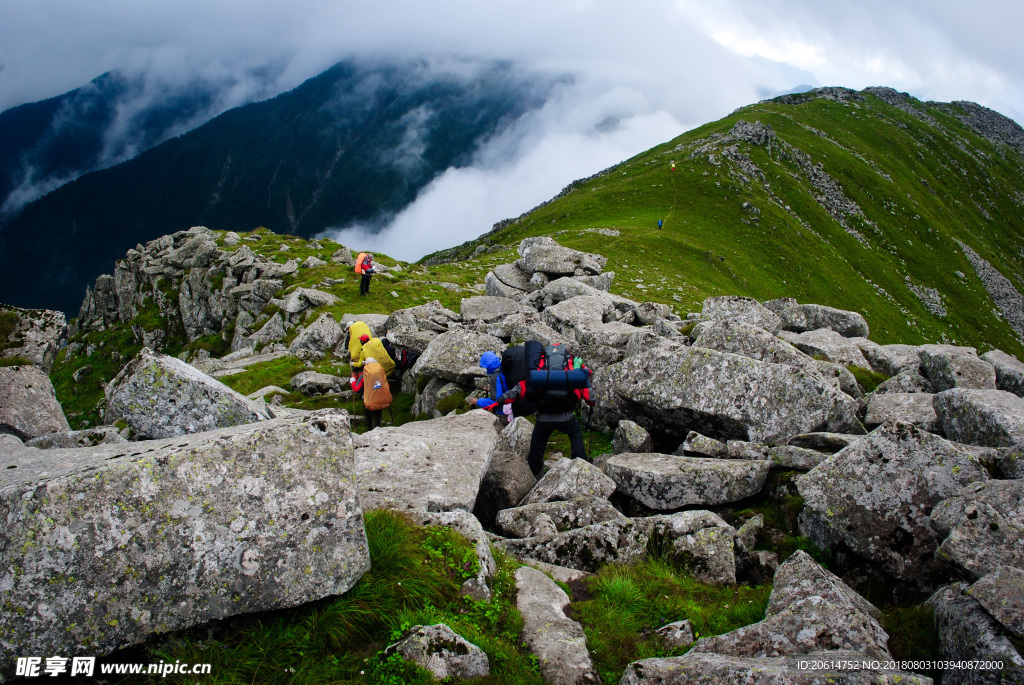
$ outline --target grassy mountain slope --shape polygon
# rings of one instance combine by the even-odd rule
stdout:
[[[854,92],[837,88],[753,104],[639,155],[593,177],[574,182],[555,199],[469,243],[426,259],[427,264],[467,256],[480,244],[514,245],[526,236],[551,235],[567,246],[605,254],[618,274],[612,291],[637,299],[677,303],[681,313],[696,311],[707,296],[733,294],[765,300],[783,296],[863,312],[872,328],[872,339],[882,343],[954,342],[1024,354],[1024,326],[1017,311],[1016,332],[1006,318],[1014,311],[1000,312],[961,245],[965,244],[1024,293],[1024,159],[1016,125],[971,103],[923,103],[889,90]],[[1011,135],[1001,135],[996,124],[1008,125]],[[590,228],[618,230],[617,238]],[[966,117],[990,137],[963,122]]]
[[[86,286],[136,244],[197,224],[247,231],[263,225],[277,232],[311,236],[330,226],[381,220],[411,202],[420,188],[447,168],[467,163],[481,141],[542,101],[548,84],[531,83],[504,64],[474,65],[458,75],[440,73],[423,64],[366,65],[343,62],[285,94],[227,112],[189,133],[168,141],[120,165],[83,176],[27,206],[0,231],[0,300],[26,307],[55,308],[74,314]]]

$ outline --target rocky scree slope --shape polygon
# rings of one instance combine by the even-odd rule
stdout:
[[[311,364],[345,357],[339,322],[356,316],[420,358],[403,380],[404,391],[415,396],[413,413],[439,418],[352,436],[353,476],[361,501],[425,514],[448,511],[476,536],[552,573],[593,572],[608,563],[640,560],[654,545],[703,583],[725,585],[776,578],[765,621],[697,642],[685,657],[636,662],[624,674],[625,682],[660,682],[663,673],[684,672],[727,681],[739,668],[796,677],[795,657],[888,659],[891,655],[874,607],[803,554],[782,564],[758,534],[764,518],[727,521],[725,508],[765,496],[774,473],[786,472],[801,501],[800,530],[831,553],[838,569],[870,569],[885,580],[934,594],[942,653],[1002,657],[1008,678],[1020,677],[1019,615],[1009,603],[1022,564],[1021,451],[1024,441],[1024,364],[1006,352],[940,344],[879,344],[861,313],[783,298],[710,297],[684,319],[662,303],[635,301],[609,291],[616,279],[603,255],[572,250],[545,236],[521,241],[514,262],[496,262],[477,285],[487,294],[461,298],[456,312],[436,300],[384,314],[331,313],[339,283],[322,272],[329,262],[311,253],[300,262],[291,255],[305,249],[344,263],[352,256],[343,246],[304,243],[264,233],[244,237],[196,228],[142,247],[119,265],[120,277],[103,277],[87,297],[62,364],[94,345],[88,359],[137,326],[137,344],[169,345],[168,325],[146,329],[133,305],[172,319],[174,300],[160,288],[163,277],[176,287],[181,353],[196,366],[143,349],[135,360],[154,360],[168,381],[131,384],[151,363],[129,365],[107,388],[103,420],[126,424],[119,439],[148,437],[148,412],[137,400],[173,394],[182,419],[169,435],[194,433],[186,406],[204,406],[217,382],[201,373],[244,378],[255,366],[287,358]],[[613,452],[590,462],[553,457],[539,482],[524,467],[532,425],[520,417],[499,432],[497,419],[479,410],[451,417],[449,408],[485,388],[478,356],[524,339],[564,340],[593,365],[599,423],[614,431]],[[578,683],[594,677],[580,632],[565,622],[557,649],[525,637],[535,654],[568,654]],[[348,425],[347,411],[315,414],[258,404],[267,414],[230,419],[258,432],[262,421],[297,422],[307,431],[328,420]],[[529,590],[556,597],[528,572],[516,575],[527,611]],[[43,450],[22,445],[19,436],[5,454],[34,465]],[[467,582],[465,592],[487,600],[487,574]],[[348,400],[336,386],[319,391],[336,406]],[[877,677],[928,682],[915,674],[886,672]],[[557,670],[541,671],[549,682],[567,682]],[[21,503],[26,480],[18,475],[14,494]],[[985,616],[982,633],[963,630]],[[243,572],[260,559],[241,556]],[[204,392],[190,396],[179,389],[201,386]],[[137,401],[119,401],[123,388]],[[219,320],[220,333],[205,332]]]

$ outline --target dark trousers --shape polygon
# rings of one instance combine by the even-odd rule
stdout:
[[[372,275],[370,274],[362,274],[360,284],[360,295],[369,294],[370,290],[370,283]]]
[[[381,426],[383,410],[365,410],[365,414],[367,429],[368,431]]]
[[[556,422],[547,422],[537,421],[533,431],[528,458],[528,463],[535,477],[539,477],[544,463],[544,451],[551,434],[556,430],[565,434],[569,437],[571,448],[571,457],[587,459],[586,450],[581,428],[577,420],[573,417],[566,421]]]

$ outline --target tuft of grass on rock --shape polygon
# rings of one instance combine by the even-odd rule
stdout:
[[[865,393],[871,393],[883,382],[890,378],[888,375],[855,365],[851,365],[846,368],[854,375],[857,382]]]

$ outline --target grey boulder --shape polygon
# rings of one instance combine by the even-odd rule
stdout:
[[[981,355],[981,359],[993,365],[996,373],[996,387],[1001,390],[1005,390],[1019,396],[1024,397],[1024,363],[1013,356],[996,349]]]
[[[472,385],[476,377],[486,377],[486,372],[479,366],[481,356],[486,350],[500,354],[507,347],[499,338],[465,329],[456,329],[439,335],[431,341],[412,368],[412,373],[416,375],[428,375],[464,385]]]
[[[762,489],[770,469],[769,461],[758,461],[685,457],[653,453],[643,454],[626,453],[613,456],[604,463],[605,473],[613,480],[619,491],[651,509],[662,511],[695,505],[709,506],[738,501],[756,494]]]
[[[833,330],[846,338],[869,337],[870,330],[867,323],[862,314],[852,311],[844,310],[817,304],[803,304],[801,308],[807,323],[807,330],[813,330],[827,328]]]
[[[618,363],[596,370],[592,378],[593,393],[607,423],[627,418],[658,434],[683,439],[691,429],[713,437],[740,439],[763,444],[784,444],[795,435],[812,431],[863,432],[856,415],[858,403],[829,384],[788,365],[768,363],[700,347],[651,348],[648,354],[629,357]]]
[[[952,443],[907,423],[890,422],[830,457],[808,473],[794,479],[806,506],[801,515],[801,527],[820,547],[830,547],[838,540],[844,541],[850,549],[873,562],[893,577],[923,582],[935,569],[931,556],[941,540],[929,524],[933,507],[969,483],[988,479],[988,474],[977,458]]]
[[[924,393],[899,393],[892,392],[881,394],[874,394],[869,397],[864,424],[870,429],[889,421],[902,421],[914,424],[928,431],[937,432],[939,427],[938,418],[933,405],[933,395]]]
[[[1002,565],[976,582],[967,590],[967,594],[974,598],[981,606],[1007,630],[1018,638],[1024,637],[1024,570],[1018,567]]]
[[[993,365],[970,354],[949,351],[942,346],[923,346],[920,353],[922,373],[931,381],[937,392],[954,388],[989,390],[996,390],[996,372]]]
[[[481,409],[475,409],[464,414],[408,423],[397,427],[384,427],[355,437],[355,478],[363,506],[368,509],[387,508],[399,510],[430,511],[473,510],[482,481],[488,470],[492,447],[499,433],[498,418]]]
[[[581,459],[562,459],[553,466],[541,478],[523,500],[522,504],[534,504],[575,499],[579,497],[590,496],[607,499],[615,490],[615,482],[607,476],[597,467]]]
[[[25,442],[25,446],[40,449],[52,449],[90,447],[102,444],[118,444],[127,442],[115,426],[100,426],[94,428],[68,432],[52,433],[35,438]]]
[[[979,390],[957,388],[938,393],[934,399],[934,406],[941,429],[952,440],[967,444],[992,447],[1007,447],[1024,440],[1024,399],[1003,390]]]
[[[32,365],[0,367],[0,434],[11,434],[23,441],[52,433],[67,432],[71,430],[60,405],[56,398],[53,386],[49,378],[39,367]]]
[[[299,356],[310,353],[321,354],[335,347],[344,334],[343,330],[330,313],[323,313],[314,322],[303,330],[292,342],[288,348],[291,353]]]
[[[519,538],[531,537],[531,532],[538,517],[545,514],[554,526],[554,532],[561,532],[611,520],[624,518],[623,514],[616,509],[605,499],[592,496],[584,496],[569,500],[529,504],[519,507],[506,509],[498,513],[496,520],[496,527],[504,536]]]
[[[618,424],[613,435],[612,444],[612,452],[616,454],[621,453],[639,453],[652,452],[654,448],[650,433],[645,429],[634,422],[624,418]]]
[[[1024,481],[994,481],[973,483],[962,489],[959,493],[936,506],[931,515],[932,528],[945,538],[935,553],[936,558],[946,562],[964,577],[975,580],[992,572],[1002,565],[1024,567]]]
[[[731,322],[738,322],[758,327],[774,334],[779,332],[782,328],[782,319],[775,313],[757,301],[752,298],[739,296],[721,296],[704,299],[701,315],[704,320],[708,321]]]
[[[485,296],[468,297],[461,301],[460,313],[463,320],[468,323],[480,322],[491,323],[501,320],[513,314],[523,314],[527,311],[523,306],[514,301],[504,297]]]
[[[445,624],[425,625],[414,626],[407,631],[398,642],[385,648],[384,655],[398,654],[406,661],[412,662],[429,671],[439,680],[454,679],[460,680],[482,678],[490,675],[489,659],[483,650],[461,637]]]
[[[180,360],[143,348],[106,387],[106,397],[109,414],[108,420],[122,419],[138,434],[151,438],[161,438],[201,432],[265,420],[268,416],[265,406],[245,397]]]
[[[6,652],[24,654],[103,654],[169,632],[234,615],[292,607],[347,591],[371,565],[353,478],[353,458],[348,416],[344,412],[322,411],[302,416],[153,441],[142,446],[114,445],[44,451],[24,448],[0,455],[0,488],[7,524],[0,531],[0,586],[5,588],[6,609],[0,613],[0,642]]]

